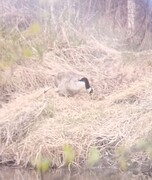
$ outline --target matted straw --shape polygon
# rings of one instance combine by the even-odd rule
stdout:
[[[115,51],[112,59],[112,52],[108,54],[104,52],[106,48],[101,48],[104,47],[96,44],[92,46],[90,41],[90,44],[76,48],[70,47],[66,49],[60,49],[58,56],[55,50],[46,54],[42,63],[40,63],[30,60],[31,65],[27,64],[16,66],[8,84],[6,83],[2,91],[12,94],[12,100],[7,104],[2,103],[2,107],[0,110],[0,151],[1,163],[6,163],[12,160],[15,164],[27,166],[30,163],[35,162],[41,155],[51,159],[52,162],[58,166],[62,165],[63,146],[67,143],[73,147],[76,153],[75,163],[80,164],[86,160],[88,151],[91,146],[95,145],[100,148],[101,152],[107,151],[109,148],[114,149],[119,145],[123,143],[129,146],[133,145],[140,137],[146,136],[151,129],[152,122],[151,119],[152,111],[151,107],[152,97],[151,91],[152,85],[152,81],[150,76],[151,68],[145,62],[139,62],[136,64],[132,64],[132,71],[129,70],[130,65],[126,65],[120,55],[117,56]],[[91,79],[91,83],[94,88],[94,93],[91,97],[83,92],[75,97],[71,98],[60,97],[54,91],[54,80],[53,76],[60,70],[66,71],[71,70],[87,75]],[[43,93],[46,87],[53,87],[47,93]],[[10,92],[12,88],[15,89],[15,93]]]

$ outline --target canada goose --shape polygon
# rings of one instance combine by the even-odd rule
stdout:
[[[68,96],[74,96],[74,95],[79,93],[81,90],[86,89],[86,91],[90,94],[94,93],[93,92],[93,89],[91,87],[88,79],[87,78],[72,72],[60,72],[60,74],[59,72],[55,78],[55,86],[57,87],[56,92],[60,93],[59,94],[59,95]]]

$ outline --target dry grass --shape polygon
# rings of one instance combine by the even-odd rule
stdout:
[[[76,152],[75,163],[82,164],[86,159],[89,148],[93,145],[99,146],[102,153],[110,149],[114,149],[122,143],[129,147],[133,145],[139,138],[146,137],[151,130],[152,122],[151,120],[152,114],[151,104],[152,100],[151,87],[152,89],[152,81],[150,75],[152,69],[147,51],[144,55],[136,54],[130,55],[131,63],[127,63],[124,55],[92,40],[86,46],[82,45],[78,47],[61,48],[57,48],[45,54],[43,61],[41,62],[30,60],[19,65],[14,65],[13,69],[1,72],[2,81],[1,86],[1,99],[4,99],[8,93],[11,97],[8,103],[1,102],[2,107],[0,110],[0,159],[1,163],[5,163],[9,161],[13,161],[18,165],[23,165],[25,166],[34,161],[41,155],[51,159],[53,163],[60,167],[63,163],[62,158],[64,143],[71,144]],[[54,91],[54,86],[53,75],[60,70],[69,70],[78,71],[89,76],[94,89],[94,95],[91,97],[83,93],[72,98],[59,97]],[[45,94],[42,93],[48,86],[53,87]],[[141,61],[139,57],[145,57],[147,61]],[[135,58],[140,60],[134,60]]]

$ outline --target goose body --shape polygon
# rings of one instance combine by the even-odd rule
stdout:
[[[79,93],[81,91],[86,89],[87,92],[91,94],[93,91],[93,90],[90,85],[89,80],[87,78],[75,73],[71,72],[60,72],[60,74],[59,72],[55,78],[55,85],[57,89],[55,90],[60,94],[58,95],[69,96],[74,96],[74,95]]]

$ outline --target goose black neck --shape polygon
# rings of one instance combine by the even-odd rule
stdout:
[[[82,78],[78,81],[83,81],[85,84],[85,88],[88,89],[91,87],[89,82],[87,78],[85,77]]]

